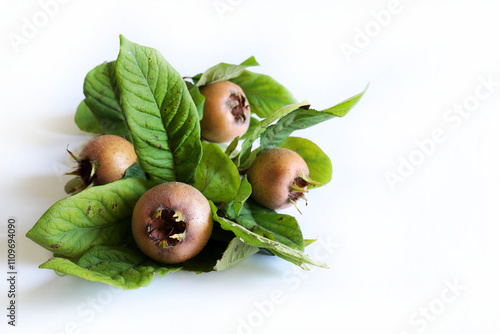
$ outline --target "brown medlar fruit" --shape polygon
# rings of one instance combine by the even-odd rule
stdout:
[[[133,236],[138,246],[147,256],[156,261],[169,264],[175,264],[191,259],[203,249],[211,235],[213,224],[211,209],[208,201],[200,191],[190,185],[179,182],[167,182],[156,186],[145,192],[135,205],[132,217],[132,230]]]
[[[202,86],[200,89],[201,94],[205,96],[203,112],[203,117],[200,122],[202,138],[214,142],[220,143],[232,141],[235,137],[244,135],[249,127],[251,110],[247,99],[241,87],[229,81],[222,81]]]
[[[137,157],[133,146],[130,142],[123,138],[115,135],[101,135],[88,142],[81,151],[78,157],[68,150],[69,154],[78,162],[78,167],[72,172],[66,175],[76,175],[78,177],[68,182],[66,189],[66,193],[74,193],[82,190],[91,185],[101,185],[116,181],[122,178],[129,167],[136,163]]]
[[[282,209],[296,203],[298,199],[305,198],[304,193],[307,193],[307,186],[318,183],[310,179],[308,166],[302,157],[294,151],[283,148],[271,148],[260,153],[252,163],[247,173],[248,179],[252,187],[252,198],[261,205],[271,209]]]

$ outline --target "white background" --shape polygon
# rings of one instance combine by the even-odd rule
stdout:
[[[126,332],[159,330],[188,333],[410,333],[499,333],[500,327],[499,251],[500,149],[500,87],[499,6],[497,1],[453,1],[401,0],[394,6],[391,1],[252,1],[248,0],[196,1],[29,1],[1,1],[0,104],[1,185],[0,264],[0,323],[1,333],[108,333],[119,328]],[[289,88],[299,100],[308,99],[315,109],[327,108],[371,86],[359,104],[347,116],[295,133],[315,141],[332,159],[335,177],[330,184],[309,194],[309,204],[300,216],[293,208],[285,212],[296,215],[306,237],[320,239],[306,251],[326,261],[331,268],[303,272],[281,259],[257,255],[227,271],[198,275],[181,271],[156,280],[147,288],[125,291],[71,277],[58,277],[53,271],[37,269],[51,254],[24,237],[44,211],[65,195],[63,187],[68,178],[60,176],[73,166],[65,150],[67,146],[76,150],[90,137],[75,126],[72,117],[83,96],[82,87],[85,74],[96,65],[117,58],[120,34],[139,44],[154,47],[183,75],[194,75],[219,62],[238,63],[253,55],[261,64],[257,72],[268,74]],[[8,216],[17,217],[18,269],[17,328],[7,326],[6,223]],[[470,110],[464,118],[452,111],[465,105]],[[428,143],[435,131],[442,132],[440,143]],[[404,173],[391,188],[386,177]],[[491,80],[487,88],[481,80]],[[427,143],[423,150],[417,143]],[[26,27],[36,23],[35,30]]]

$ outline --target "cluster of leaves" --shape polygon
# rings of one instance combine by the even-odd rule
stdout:
[[[253,57],[238,65],[221,63],[187,80],[178,74],[157,50],[135,44],[120,35],[120,51],[116,61],[104,63],[91,70],[85,78],[84,89],[85,98],[77,108],[75,122],[84,131],[99,134],[116,134],[133,142],[139,162],[130,168],[123,179],[106,185],[91,187],[75,195],[62,199],[49,208],[27,234],[29,238],[54,253],[54,257],[40,266],[64,274],[74,275],[92,281],[102,282],[124,289],[132,289],[149,285],[155,274],[161,276],[180,269],[198,272],[223,270],[262,250],[282,258],[306,269],[307,265],[324,266],[304,254],[304,248],[313,241],[304,239],[296,218],[260,206],[251,200],[251,185],[241,171],[248,167],[260,150],[275,147],[286,147],[299,153],[309,165],[310,177],[324,184],[330,181],[332,172],[331,162],[318,146],[307,139],[289,136],[294,130],[303,129],[334,117],[342,117],[358,102],[363,92],[331,108],[319,111],[311,109],[307,101],[297,103],[289,91],[269,76],[251,72],[246,68],[259,65]],[[165,265],[153,261],[140,252],[133,240],[130,227],[133,208],[143,193],[158,183],[178,181],[193,185],[210,201],[215,224],[211,239],[202,252],[194,258],[178,265]],[[199,121],[203,115],[204,98],[198,87],[222,80],[229,80],[241,86],[250,102],[253,115],[250,129],[243,138],[237,138],[227,147],[205,142],[200,137]],[[253,143],[260,139],[260,147],[253,149]]]

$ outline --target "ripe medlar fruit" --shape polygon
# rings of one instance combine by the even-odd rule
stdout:
[[[251,110],[247,99],[241,87],[229,81],[222,81],[202,86],[200,89],[201,94],[205,96],[205,100],[203,112],[203,117],[200,122],[201,130],[201,136],[205,139],[209,141],[220,143],[232,141],[235,137],[244,135],[249,127]]]
[[[125,171],[137,161],[137,156],[134,150],[134,146],[130,142],[123,138],[115,135],[102,135],[93,139],[85,145],[78,157],[68,150],[71,156],[77,161],[78,165],[75,171],[66,174],[71,175],[77,175],[77,178],[70,180],[66,186],[66,192],[73,193],[80,191],[92,184],[97,185],[103,185],[121,179],[124,175]]]
[[[213,224],[211,209],[208,201],[200,191],[190,185],[179,182],[167,182],[156,186],[145,192],[138,201],[135,206],[132,217],[132,230],[133,236],[138,246],[148,257],[159,262],[170,264],[175,264],[191,259],[203,249],[211,236]]]
[[[296,203],[298,199],[305,198],[304,193],[307,193],[307,186],[318,183],[310,179],[308,167],[306,163],[302,157],[294,151],[283,148],[273,148],[264,151],[258,155],[251,165],[247,173],[248,179],[252,187],[252,198],[261,205],[271,209],[282,209]]]

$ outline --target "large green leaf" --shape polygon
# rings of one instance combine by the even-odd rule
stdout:
[[[83,131],[91,133],[100,134],[102,133],[97,120],[95,116],[94,116],[84,100],[78,105],[75,115],[74,120],[76,125]]]
[[[314,143],[308,139],[297,137],[288,137],[280,146],[280,147],[289,149],[296,152],[302,157],[308,166],[310,178],[319,183],[316,185],[309,185],[308,188],[319,187],[328,183],[332,177],[332,164],[330,158]]]
[[[84,253],[78,261],[74,262],[63,257],[55,257],[39,266],[44,269],[53,269],[60,275],[72,275],[89,281],[105,283],[123,289],[135,289],[147,286],[152,282],[156,273],[160,278],[169,273],[182,269],[199,273],[224,270],[242,261],[257,252],[259,248],[242,243],[239,239],[233,238],[229,243],[210,240],[200,254],[185,262],[175,265],[168,265],[155,262],[148,258],[141,252],[135,248],[100,246],[94,246]]]
[[[94,246],[85,253],[76,263],[64,258],[56,257],[49,260],[40,266],[40,268],[47,269],[52,269],[59,273],[72,275],[89,281],[105,283],[123,289],[135,289],[149,285],[153,279],[155,273],[160,277],[172,272],[179,270],[181,266],[174,266],[160,265],[150,260],[140,252],[121,247]]]
[[[302,252],[286,245],[276,240],[252,231],[241,225],[235,222],[225,218],[217,216],[217,209],[213,203],[211,203],[213,219],[219,223],[224,230],[232,231],[241,241],[248,245],[266,249],[284,259],[302,267],[304,269],[308,269],[307,264],[308,264],[320,267],[327,267],[326,265],[311,258]]]
[[[330,108],[320,111],[309,109],[298,109],[288,114],[277,121],[276,123],[269,126],[262,135],[260,144],[262,150],[269,148],[280,146],[286,138],[288,138],[293,131],[307,128],[332,118],[345,116],[349,110],[351,110],[361,98],[366,91],[367,86],[364,91]]]
[[[162,56],[157,50],[135,44],[120,36],[121,45],[116,68],[116,72],[121,93],[123,106],[126,120],[131,132],[138,159],[142,169],[156,182],[179,181],[191,184],[194,182],[196,170],[202,154],[198,111],[183,79],[179,74]]]
[[[210,68],[202,74],[196,84],[198,87],[209,84],[222,81],[233,79],[241,75],[244,70],[248,67],[253,66],[257,66],[259,65],[253,56],[252,56],[239,65],[235,65],[224,63],[220,63]]]
[[[114,246],[120,244],[124,236],[130,229],[130,218],[135,204],[145,191],[151,187],[153,183],[143,179],[133,178],[128,178],[104,185],[91,187],[75,195],[60,200],[47,210],[27,234],[28,237],[43,247],[55,253],[70,257],[80,256],[94,245],[103,245]]]
[[[238,76],[229,80],[239,85],[243,90],[249,101],[250,107],[252,112],[263,118],[270,116],[272,113],[286,105],[293,104],[297,102],[290,91],[268,75],[260,74],[245,70]]]
[[[85,102],[94,115],[103,134],[113,134],[129,138],[129,132],[123,114],[120,98],[120,93],[116,79],[115,71],[116,61],[103,63],[91,70],[87,75],[84,82],[84,93],[86,97]]]
[[[206,198],[217,203],[228,203],[232,201],[238,191],[240,183],[239,173],[236,167],[229,157],[228,157],[217,144],[203,142],[203,155],[198,167],[196,179],[193,186],[202,192]]]

